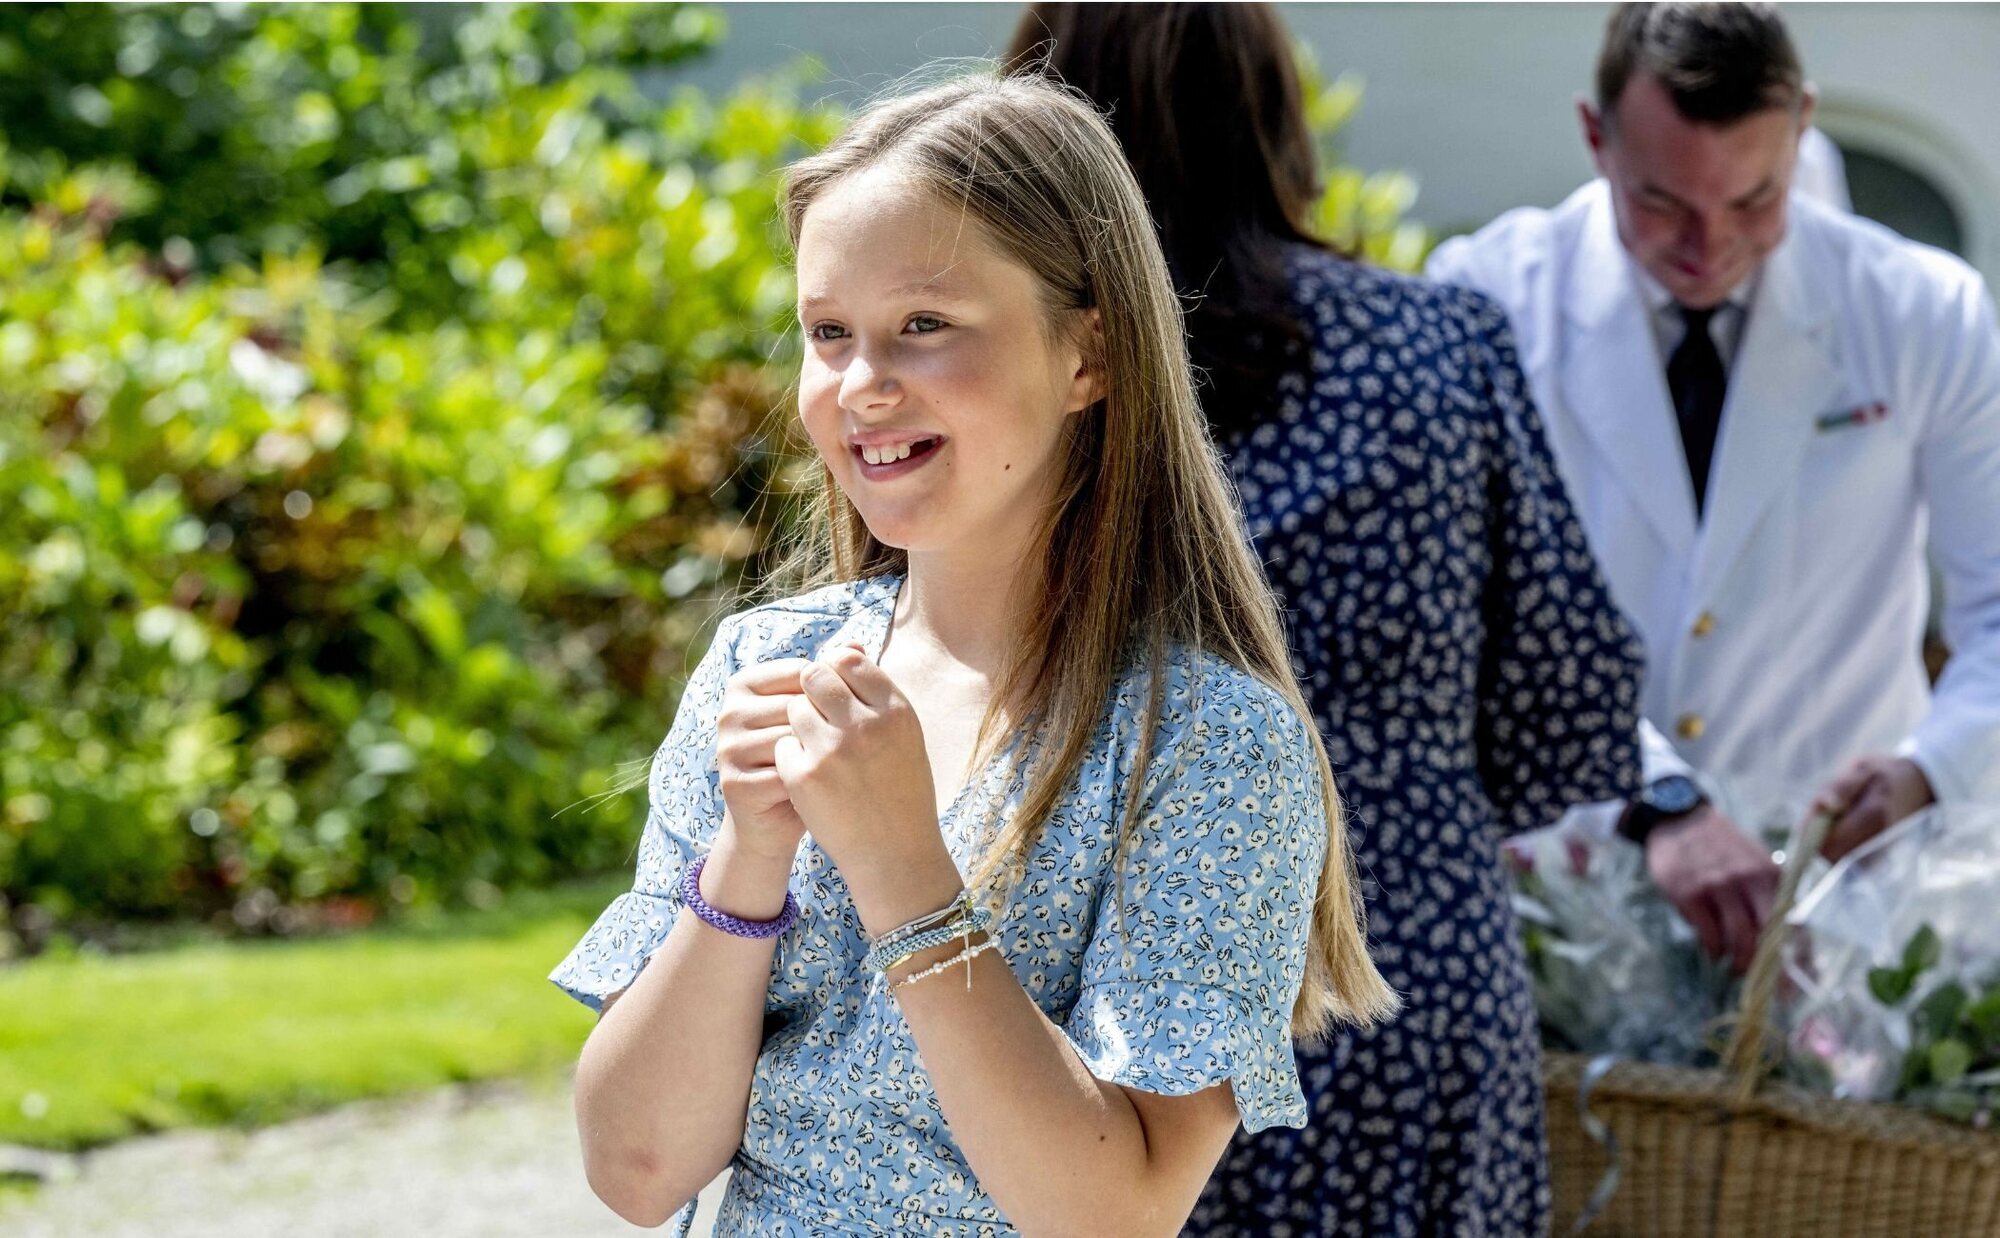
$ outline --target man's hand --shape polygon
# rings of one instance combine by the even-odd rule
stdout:
[[[1748,971],[1762,926],[1770,915],[1780,870],[1765,848],[1750,838],[1712,805],[1704,805],[1683,817],[1657,826],[1646,839],[1646,862],[1654,883],[1695,930],[1710,957],[1727,958],[1738,975]]]
[[[1831,811],[1837,816],[1822,846],[1822,854],[1828,861],[1836,861],[1897,822],[1936,800],[1933,790],[1921,768],[1908,758],[1867,756],[1857,758],[1817,795],[1812,811]]]

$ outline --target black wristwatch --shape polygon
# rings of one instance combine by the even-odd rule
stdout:
[[[1623,837],[1642,846],[1654,829],[1693,812],[1709,801],[1693,779],[1680,775],[1669,775],[1650,782],[1631,803],[1619,820],[1617,831]]]

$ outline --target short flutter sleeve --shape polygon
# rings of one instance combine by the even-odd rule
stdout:
[[[725,685],[734,668],[734,621],[725,620],[685,687],[668,735],[654,755],[648,778],[648,813],[638,852],[634,889],[614,900],[549,978],[559,987],[594,1010],[601,1010],[605,998],[630,986],[651,954],[666,939],[681,905],[678,888],[686,866],[706,848],[720,822],[723,810],[716,761],[717,724]]]
[[[1183,1096],[1229,1079],[1244,1127],[1253,1132],[1275,1124],[1303,1127],[1307,1117],[1290,1034],[1290,1017],[1304,974],[1311,915],[1327,841],[1324,795],[1310,738],[1296,714],[1274,691],[1247,678],[1213,677],[1196,692],[1172,691],[1142,792],[1147,797],[1134,837],[1098,898],[1093,935],[1084,957],[1081,992],[1062,1029],[1087,1067],[1099,1079],[1151,1093]]]

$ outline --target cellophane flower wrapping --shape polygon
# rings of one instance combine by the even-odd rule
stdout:
[[[1694,931],[1652,884],[1641,848],[1614,834],[1620,804],[1600,804],[1571,809],[1555,826],[1508,840],[1506,852],[1513,881],[1513,903],[1524,932],[1531,977],[1546,1044],[1557,1049],[1692,1066],[1713,1060],[1712,1033],[1718,1019],[1728,1009],[1734,985],[1726,965],[1706,958]]]
[[[1791,1028],[1790,1065],[1795,1078],[1840,1097],[1913,1103],[1959,1119],[1987,1125],[2000,1094],[2000,805],[1930,807],[1891,828],[1844,858],[1800,900],[1793,913],[1785,964]]]

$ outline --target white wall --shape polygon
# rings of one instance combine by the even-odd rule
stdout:
[[[1590,174],[1574,118],[1573,98],[1588,87],[1607,8],[1597,4],[1359,4],[1281,4],[1289,26],[1313,45],[1327,71],[1354,70],[1368,82],[1362,110],[1347,132],[1347,154],[1363,168],[1404,167],[1420,178],[1416,216],[1446,231],[1475,226],[1512,205],[1553,203]],[[1790,4],[1785,10],[1810,76],[1824,94],[1823,128],[1839,142],[1865,144],[1914,164],[1952,198],[1967,228],[1967,258],[2000,283],[2000,4],[1862,4]],[[776,67],[804,53],[823,61],[830,72],[827,89],[853,99],[881,90],[912,69],[942,57],[992,57],[1004,49],[1022,9],[1012,4],[772,4],[723,4],[732,29],[719,54],[677,78],[719,88],[745,72]]]

